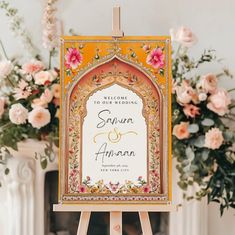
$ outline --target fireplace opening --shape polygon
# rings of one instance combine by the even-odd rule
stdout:
[[[58,171],[46,172],[45,183],[45,235],[76,235],[80,216],[80,212],[53,212],[53,204],[58,204]],[[110,217],[109,213],[103,212],[96,212],[91,214],[88,231],[87,235],[109,235],[109,223]],[[141,235],[142,233],[138,213],[134,212],[123,212],[123,235]],[[154,235],[168,235],[169,215],[168,213],[162,212],[154,213],[149,213],[152,229]]]

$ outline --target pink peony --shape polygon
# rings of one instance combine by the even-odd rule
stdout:
[[[147,57],[146,61],[147,63],[148,64],[152,66],[156,69],[159,69],[164,67],[165,61],[164,63],[165,57],[164,53],[163,55],[163,50],[160,48],[156,48],[154,49],[153,49]]]
[[[79,50],[75,48],[69,48],[65,56],[66,66],[67,68],[68,66],[71,67],[72,69],[76,69],[82,62],[83,57],[82,56]]]
[[[182,122],[179,124],[174,126],[173,131],[173,135],[174,135],[179,139],[185,139],[189,138],[190,134],[188,130],[189,123],[187,122]]]
[[[178,29],[179,30],[170,29],[170,33],[172,41],[175,41],[179,43],[183,46],[186,47],[190,47],[194,45],[197,41],[197,39],[196,37],[190,29],[186,27],[183,26]]]
[[[4,97],[0,97],[0,118],[2,118],[2,115],[4,114],[5,108],[4,110],[5,106],[5,103],[6,101]]]
[[[36,73],[44,69],[45,68],[44,64],[40,61],[39,60],[35,60],[28,63],[25,63],[22,67],[22,68],[25,73],[32,74]]]
[[[204,76],[203,75],[197,86],[197,88],[207,93],[211,93],[211,94],[215,92],[216,92],[217,88],[217,82],[218,84],[217,77],[213,74],[208,74]]]
[[[209,103],[207,104],[207,108],[221,116],[225,115],[229,111],[228,107],[231,103],[231,98],[226,90],[222,89],[218,89],[216,92],[209,97]]]
[[[31,87],[27,86],[30,85],[25,81],[22,79],[21,79],[18,84],[18,88],[17,86],[14,90],[15,95],[14,93],[14,98],[17,100],[21,99],[25,99],[29,97],[31,94]]]
[[[210,149],[216,150],[214,149],[219,149],[222,144],[224,140],[222,133],[218,128],[213,128],[209,130],[205,135],[205,144],[204,146]]]
[[[36,107],[30,112],[29,112],[28,116],[28,120],[34,128],[40,129],[42,127],[46,125],[50,122],[51,118],[51,116],[49,110],[42,107]]]
[[[28,111],[24,106],[19,103],[15,104],[13,104],[10,109],[9,112],[9,118],[11,122],[18,125],[23,124],[25,124],[28,117]]]
[[[56,78],[55,73],[54,75],[53,71],[41,71],[37,73],[34,76],[35,84],[40,85],[44,85],[49,82],[50,83]]]
[[[198,108],[198,107],[191,104],[186,104],[184,107],[183,111],[186,116],[188,117],[195,118],[196,115],[200,115],[200,108]]]

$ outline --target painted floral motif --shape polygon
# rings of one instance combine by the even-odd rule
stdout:
[[[162,69],[164,68],[165,62],[165,56],[162,48],[158,47],[159,48],[155,48],[151,51],[149,53],[146,59],[146,63],[150,65],[154,68],[158,70]],[[162,71],[164,70],[160,70]]]
[[[65,55],[65,65],[68,71],[70,71],[72,69],[77,69],[77,68],[82,62],[83,58],[81,52],[76,48],[69,48],[68,47],[67,52]]]
[[[152,194],[161,194],[160,167],[160,151],[158,146],[160,146],[160,137],[159,102],[157,97],[153,96],[151,87],[147,84],[141,82],[141,78],[128,71],[121,72],[117,68],[118,74],[116,74],[115,69],[110,71],[110,70],[105,71],[101,69],[100,75],[98,72],[95,76],[90,76],[90,82],[86,82],[86,86],[77,85],[71,97],[70,108],[69,140],[68,177],[68,193],[72,194],[83,193],[125,194],[127,195],[131,195],[139,193]],[[132,89],[141,94],[146,102],[146,109],[145,111],[148,116],[150,133],[149,134],[149,141],[148,145],[149,153],[149,166],[148,185],[146,180],[141,177],[138,178],[137,182],[126,181],[124,185],[123,185],[118,182],[110,182],[106,186],[102,180],[96,182],[92,182],[89,176],[85,179],[81,179],[80,168],[80,155],[79,146],[81,129],[80,131],[81,116],[85,111],[84,102],[87,98],[97,87],[106,86],[114,81],[116,79],[118,83],[124,84],[132,87]],[[85,186],[85,189],[80,190],[80,186]],[[114,68],[117,65],[113,62]],[[113,73],[116,75],[114,79]]]
[[[143,176],[138,177],[137,181],[133,182],[128,180],[124,184],[120,184],[120,182],[109,182],[108,184],[104,184],[104,180],[99,180],[98,182],[92,183],[91,179],[88,175],[83,181],[83,186],[79,185],[78,188],[77,192],[82,193],[98,193],[111,194],[115,194],[120,193],[118,194],[138,193],[149,193],[151,192],[151,188],[147,183],[142,177]]]

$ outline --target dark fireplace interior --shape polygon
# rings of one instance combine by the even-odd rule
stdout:
[[[46,174],[45,183],[45,235],[77,235],[77,229],[80,216],[80,212],[53,212],[53,204],[58,203],[58,171],[51,171]],[[109,235],[109,213],[103,212],[95,212],[97,213],[92,213],[89,225],[88,235]],[[132,212],[123,213],[123,235],[141,235],[142,233],[138,213]],[[159,212],[157,213],[149,213],[152,229],[154,235],[169,235],[168,228],[168,213]]]

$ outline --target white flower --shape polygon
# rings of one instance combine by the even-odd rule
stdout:
[[[0,64],[0,79],[4,79],[6,77],[11,73],[13,69],[13,65],[11,61],[5,60],[3,61],[1,61]]]
[[[37,73],[34,76],[35,84],[39,85],[43,85],[47,82],[51,82],[56,78],[52,72],[50,71],[41,71]]]
[[[197,41],[197,38],[189,28],[182,26],[180,28],[176,30],[172,29],[170,29],[170,33],[172,41],[175,41],[179,43],[183,46],[186,47],[190,47],[194,45]]]
[[[48,124],[50,122],[51,118],[51,116],[49,110],[42,107],[36,107],[29,113],[28,118],[29,123],[35,128],[39,129],[44,126]]]
[[[207,98],[207,94],[205,93],[199,93],[198,97],[200,101],[205,101]]]
[[[18,125],[21,124],[27,123],[26,122],[28,115],[28,111],[24,106],[19,103],[16,104],[13,104],[10,109],[9,112],[9,117],[11,122]]]

